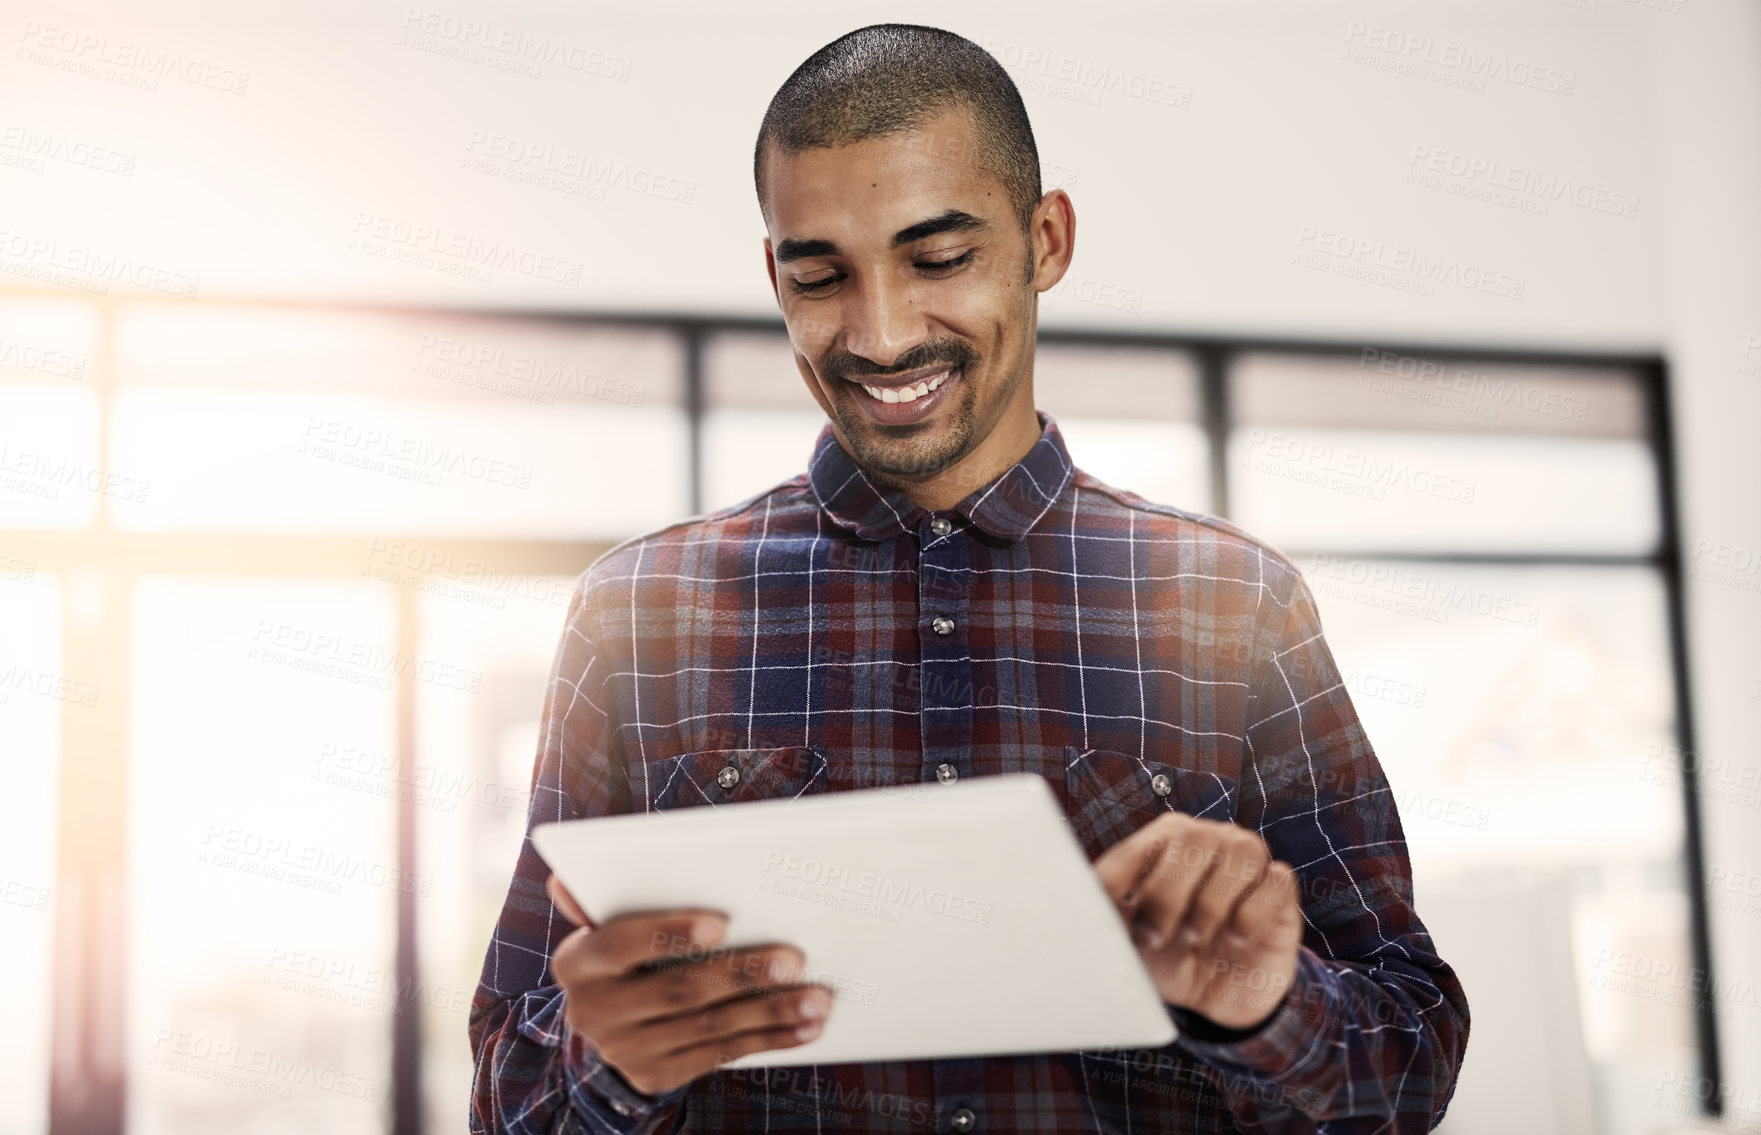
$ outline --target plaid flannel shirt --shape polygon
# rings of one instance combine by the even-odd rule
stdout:
[[[1042,437],[1019,463],[953,507],[934,513],[874,485],[824,427],[807,472],[745,502],[622,543],[592,563],[574,590],[546,696],[529,823],[1028,771],[1048,779],[1090,859],[1169,808],[1250,827],[1299,872],[1305,927],[1293,989],[1257,1030],[1232,1033],[1171,1005],[1181,1035],[1166,1048],[926,1061],[720,1070],[658,1097],[637,1092],[565,1023],[547,959],[571,927],[546,898],[544,865],[527,839],[490,945],[468,1025],[476,1063],[470,1130],[506,1132],[771,1132],[880,1131],[1365,1133],[1429,1131],[1452,1094],[1470,1023],[1464,992],[1417,917],[1397,806],[1323,639],[1310,591],[1287,558],[1225,522],[1142,500],[1074,468],[1055,422],[1041,413]],[[731,789],[716,780],[728,764],[742,773]]]

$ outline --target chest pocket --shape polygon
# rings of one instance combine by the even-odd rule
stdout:
[[[1237,812],[1237,785],[1233,778],[1138,758],[1129,754],[1103,750],[1087,750],[1066,748],[1066,796],[1069,821],[1091,862],[1116,842],[1130,835],[1165,812],[1178,811],[1203,819],[1234,822]]]
[[[761,749],[726,749],[687,753],[654,762],[645,769],[647,791],[651,794],[651,810],[662,811],[695,806],[712,806],[760,800],[787,799],[828,791],[829,764],[819,750],[803,746]],[[639,793],[644,789],[640,779],[631,786]]]

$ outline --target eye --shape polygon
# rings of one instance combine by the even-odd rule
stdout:
[[[797,293],[806,294],[812,294],[824,291],[836,283],[840,278],[835,272],[822,277],[810,280],[792,279],[791,283],[792,287]]]
[[[970,262],[978,248],[972,248],[957,256],[938,260],[918,260],[914,266],[933,277],[946,275]]]

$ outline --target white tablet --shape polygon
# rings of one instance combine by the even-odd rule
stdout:
[[[1174,1040],[1176,1029],[1121,920],[1043,778],[1027,772],[942,783],[913,785],[543,824],[531,833],[535,847],[594,922],[629,913],[679,907],[716,908],[729,916],[725,946],[789,943],[803,952],[809,981],[832,988],[834,1003],[821,1036],[803,1045],[740,1057],[725,1068],[965,1057],[1116,1047],[1162,1047]]]

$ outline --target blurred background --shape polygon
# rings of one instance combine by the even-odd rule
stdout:
[[[763,272],[751,143],[773,90],[817,46],[870,21],[931,22],[979,41],[1010,69],[1033,117],[1046,183],[1070,192],[1081,224],[1073,271],[1042,303],[1037,389],[1084,469],[1155,500],[1228,517],[1297,557],[1402,811],[1421,914],[1469,988],[1474,1028],[1447,1133],[1645,1135],[1712,1124],[1761,1130],[1761,458],[1761,8],[1744,0],[1484,0],[1120,5],[852,4],[302,3],[0,3],[0,505],[0,966],[8,984],[0,1050],[0,1133],[459,1132],[472,1073],[466,1011],[521,836],[544,683],[574,576],[615,541],[744,498],[802,470],[823,418],[799,383]]]

